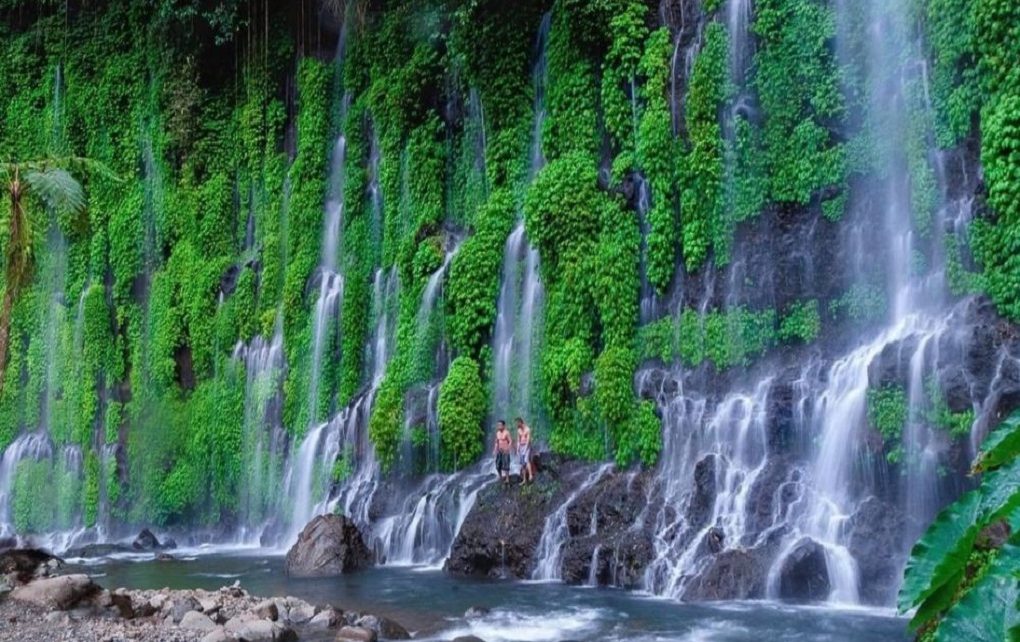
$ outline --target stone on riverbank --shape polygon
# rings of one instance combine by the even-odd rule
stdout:
[[[296,577],[320,577],[333,576],[351,572],[368,565],[371,560],[371,554],[365,544],[360,532],[354,522],[345,516],[335,515],[322,515],[315,518],[304,527],[297,541],[286,555],[286,570],[289,575]]]
[[[373,630],[355,626],[345,626],[337,633],[336,642],[377,642],[378,638],[378,634]]]
[[[86,599],[98,594],[101,589],[85,574],[75,574],[35,580],[23,586],[16,588],[11,594],[12,599],[51,609],[67,610],[73,608]]]

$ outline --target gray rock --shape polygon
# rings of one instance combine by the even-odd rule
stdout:
[[[222,606],[219,601],[213,598],[203,598],[198,600],[203,613],[210,614],[214,613],[221,609]]]
[[[319,515],[306,525],[299,536],[298,540],[288,552],[286,558],[286,570],[288,574],[297,577],[315,577],[334,576],[354,571],[368,565],[371,560],[371,554],[354,522],[345,516],[335,515]]]
[[[227,635],[223,627],[218,627],[205,635],[201,640],[201,642],[226,642],[230,639]]]
[[[47,623],[54,624],[67,624],[71,621],[67,614],[59,611],[53,611],[44,615],[44,619]]]
[[[452,642],[485,642],[485,640],[473,635],[467,636],[459,636],[454,638]]]
[[[290,623],[297,625],[303,624],[310,621],[316,614],[316,609],[312,605],[306,604],[304,605],[296,605],[289,609],[288,616]]]
[[[275,621],[279,619],[279,608],[275,602],[271,600],[264,600],[255,606],[252,610],[260,619],[265,619]]]
[[[389,618],[372,615],[366,615],[357,620],[355,624],[358,627],[374,630],[382,639],[397,640],[405,640],[410,639],[410,634],[399,624]]]
[[[314,615],[308,622],[305,628],[316,630],[326,630],[336,627],[340,621],[340,616],[333,608],[327,608]]]
[[[374,630],[353,626],[344,626],[336,635],[335,642],[377,642],[378,638],[378,634]]]
[[[12,599],[30,603],[44,608],[64,610],[70,609],[78,605],[83,599],[91,597],[100,592],[100,588],[85,574],[75,574],[35,580],[26,585],[17,588],[10,595]]]
[[[268,620],[253,620],[244,623],[233,632],[234,637],[245,642],[292,642],[298,639],[297,634],[291,629],[279,623]]]
[[[179,625],[181,628],[199,631],[212,631],[218,627],[209,616],[203,613],[196,611],[188,611],[183,617]]]
[[[201,605],[197,600],[189,596],[173,601],[170,614],[174,623],[180,623],[188,612],[195,611],[201,611]]]
[[[0,574],[16,580],[8,582],[12,587],[20,583],[28,582],[34,578],[45,575],[51,570],[55,570],[62,564],[61,560],[42,550],[25,548],[26,549],[11,549],[0,552]]]

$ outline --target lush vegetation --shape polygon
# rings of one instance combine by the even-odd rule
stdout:
[[[974,464],[974,472],[981,475],[980,485],[943,510],[914,547],[907,565],[899,597],[899,610],[917,609],[910,624],[922,640],[1013,640],[1020,632],[1016,616],[1020,585],[1017,573],[1020,568],[1020,460],[1020,413],[1015,413],[1000,425],[986,440]]]

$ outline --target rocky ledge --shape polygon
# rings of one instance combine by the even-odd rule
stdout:
[[[0,640],[26,642],[64,640],[80,642],[108,642],[128,640],[171,642],[227,642],[233,640],[252,642],[288,642],[306,639],[363,642],[410,639],[410,634],[397,623],[384,617],[343,610],[331,605],[315,605],[294,597],[263,598],[251,595],[237,584],[217,590],[106,590],[84,574],[59,574],[64,562],[41,551],[11,550],[0,553]]]

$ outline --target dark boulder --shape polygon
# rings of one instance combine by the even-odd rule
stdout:
[[[147,528],[141,531],[132,543],[132,547],[136,550],[155,550],[161,548],[160,540]]]
[[[886,604],[893,600],[901,579],[901,571],[905,555],[903,534],[906,530],[903,512],[892,504],[871,497],[862,502],[849,521],[850,535],[847,547],[858,565],[862,601],[873,604]]]
[[[711,559],[706,566],[686,587],[682,596],[685,601],[706,601],[748,599],[758,599],[764,597],[768,567],[765,554],[755,549],[731,549],[723,552]]]
[[[804,538],[798,542],[784,560],[780,568],[779,589],[781,598],[801,602],[826,600],[830,591],[826,553],[824,547],[809,538]]]
[[[717,491],[716,486],[716,455],[708,454],[696,463],[694,470],[694,490],[688,507],[686,516],[691,529],[699,530],[706,525],[711,515],[714,505]]]
[[[89,544],[82,546],[71,548],[64,552],[64,556],[68,558],[94,558],[107,557],[116,554],[137,552],[130,546],[112,543],[103,543],[101,544]]]
[[[534,564],[534,557],[544,528],[546,517],[559,506],[592,469],[553,457],[543,458],[543,471],[533,484],[523,487],[512,485],[507,487],[495,482],[482,488],[471,511],[466,518],[457,536],[445,565],[446,571],[456,575],[487,577],[530,577]]]
[[[34,578],[47,575],[50,569],[55,569],[63,564],[62,560],[44,551],[37,549],[11,549],[0,553],[0,576],[14,574],[19,582],[27,582]]]
[[[288,552],[286,558],[286,571],[289,575],[297,577],[312,577],[333,576],[354,571],[371,563],[371,555],[355,523],[345,516],[335,515],[320,515],[307,524],[300,534],[297,541]]]

